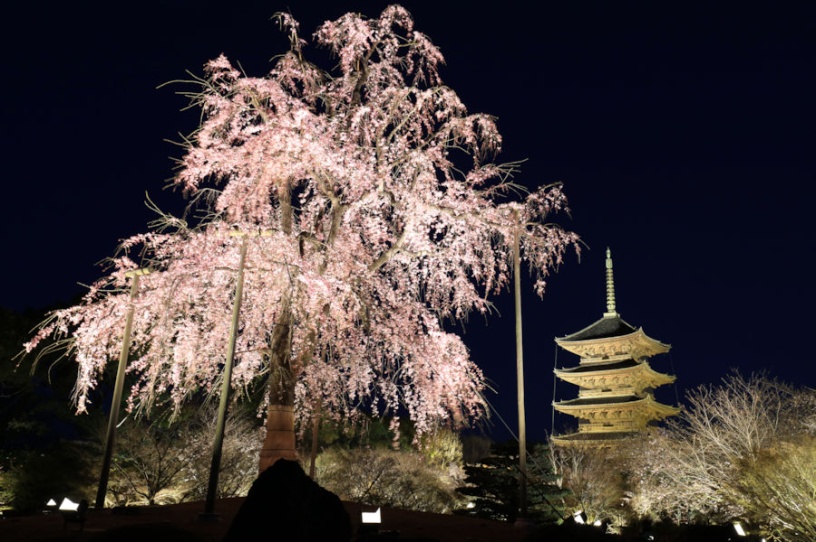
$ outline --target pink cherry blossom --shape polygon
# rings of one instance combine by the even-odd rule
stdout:
[[[278,20],[291,39],[291,50],[277,59],[264,77],[245,76],[223,55],[208,63],[192,100],[203,112],[201,127],[190,138],[173,183],[195,204],[194,221],[164,216],[161,227],[124,241],[106,276],[93,285],[81,304],[52,313],[25,347],[31,352],[48,336],[61,340],[77,364],[76,407],[82,413],[109,360],[116,359],[122,343],[123,321],[131,303],[126,271],[149,266],[132,301],[134,318],[128,371],[132,378],[128,408],[178,407],[195,393],[217,391],[225,360],[241,242],[249,244],[232,385],[238,398],[264,382],[268,404],[293,404],[298,425],[305,428],[315,407],[338,418],[354,418],[362,407],[377,415],[409,416],[420,434],[443,423],[458,427],[486,414],[485,380],[460,337],[446,330],[444,323],[491,311],[490,298],[509,287],[514,236],[520,232],[522,255],[534,277],[536,291],[543,296],[547,275],[560,264],[567,248],[578,248],[578,237],[548,220],[568,207],[560,185],[552,184],[525,195],[511,180],[517,166],[493,163],[503,143],[492,116],[470,113],[453,90],[443,85],[437,69],[445,60],[430,40],[414,29],[411,15],[400,6],[390,6],[375,20],[351,13],[319,27],[312,38],[318,47],[329,48],[338,63],[334,71],[325,71],[307,62],[308,45],[291,16],[281,15]]]

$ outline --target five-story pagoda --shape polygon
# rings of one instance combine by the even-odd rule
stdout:
[[[668,352],[671,346],[648,337],[641,328],[636,328],[625,322],[616,311],[611,253],[607,248],[606,260],[607,310],[601,319],[575,333],[555,340],[558,346],[581,357],[579,365],[569,368],[555,369],[556,378],[578,386],[578,397],[572,400],[554,401],[553,406],[559,412],[578,418],[578,432],[553,437],[554,443],[560,445],[582,444],[608,445],[619,439],[638,433],[646,427],[679,412],[679,408],[660,403],[653,396],[654,388],[674,382],[674,376],[657,372],[650,367],[649,360],[652,356]]]

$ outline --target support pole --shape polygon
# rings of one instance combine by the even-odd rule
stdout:
[[[513,257],[514,273],[516,349],[517,385],[519,429],[519,485],[520,517],[525,519],[527,515],[527,477],[526,454],[526,426],[525,415],[523,353],[522,327],[520,263],[520,233],[517,228],[515,233]]]
[[[217,517],[214,512],[224,433],[231,378],[242,297],[244,277],[244,266],[247,250],[246,238],[244,235],[241,247],[237,280],[228,348],[223,374],[223,379],[218,412],[214,445],[204,512],[202,519]]]
[[[95,505],[98,510],[104,508],[116,430],[123,391],[125,374],[129,351],[134,308],[133,303],[137,290],[140,276],[149,273],[149,269],[138,269],[125,274],[132,279],[128,310],[126,318],[123,340],[112,399],[106,436],[103,463]]]

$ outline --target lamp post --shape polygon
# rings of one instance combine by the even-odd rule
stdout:
[[[125,373],[130,345],[130,339],[134,308],[133,301],[137,291],[140,276],[149,274],[149,269],[142,268],[127,272],[126,276],[132,279],[129,306],[126,318],[123,340],[114,388],[114,392],[111,405],[107,430],[103,463],[95,505],[99,510],[104,507],[116,429],[123,391]]]

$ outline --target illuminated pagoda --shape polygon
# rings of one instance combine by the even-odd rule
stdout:
[[[576,367],[555,369],[556,378],[578,386],[578,398],[553,402],[556,411],[578,418],[578,432],[552,437],[556,445],[609,445],[620,439],[638,433],[648,426],[678,413],[679,408],[657,402],[652,393],[659,386],[674,382],[675,376],[659,373],[651,368],[649,360],[652,356],[669,352],[670,346],[648,337],[640,327],[636,328],[624,321],[616,311],[611,253],[607,248],[606,260],[607,310],[601,319],[575,333],[555,340],[559,347],[581,357]]]

